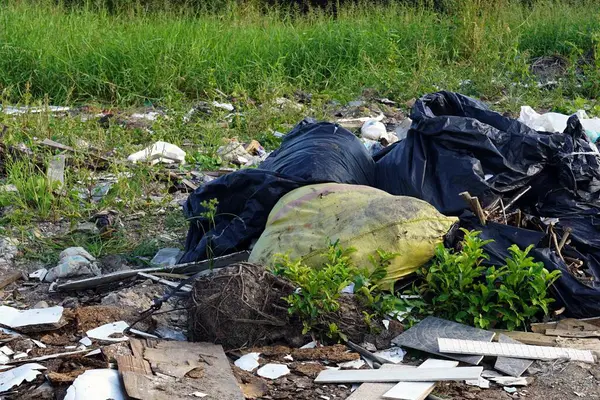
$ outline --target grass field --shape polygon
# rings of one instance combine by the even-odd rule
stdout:
[[[68,9],[49,1],[0,0],[0,104],[89,106],[90,115],[103,110],[130,113],[138,109],[161,108],[168,113],[142,129],[115,123],[106,128],[95,119],[82,120],[79,115],[57,116],[46,112],[13,116],[0,112],[1,148],[29,148],[26,158],[0,152],[0,234],[20,238],[26,254],[47,260],[67,245],[82,245],[97,255],[126,250],[135,255],[154,253],[157,219],[185,231],[185,223],[177,209],[167,207],[173,198],[161,176],[161,166],[123,164],[128,155],[160,140],[184,146],[191,161],[182,170],[214,168],[219,162],[214,153],[224,138],[255,139],[272,148],[279,142],[271,132],[284,132],[306,115],[331,120],[335,108],[366,93],[395,100],[406,113],[406,101],[440,89],[457,91],[485,100],[498,110],[516,112],[522,104],[567,113],[583,107],[592,115],[600,115],[600,60],[596,57],[600,48],[600,0],[536,1],[527,6],[511,1],[458,0],[443,14],[424,6],[409,6],[400,4],[344,6],[336,18],[325,12],[314,11],[305,15],[231,4],[211,11],[198,11],[188,7],[159,7],[149,11],[133,4],[112,11],[87,4]],[[116,209],[126,216],[142,211],[145,215],[131,237],[102,238],[71,233],[69,229],[103,209]],[[52,186],[45,175],[49,160],[59,152],[39,144],[45,137],[73,147],[62,188]],[[186,124],[183,116],[194,102],[213,99],[234,103],[239,114],[224,125],[227,112],[222,110]],[[108,170],[100,173],[86,166],[89,159],[81,144],[111,156]],[[118,178],[108,194],[98,202],[80,194],[95,187],[107,173]],[[530,68],[542,57],[554,57],[562,62],[559,73],[545,78]],[[293,100],[298,90],[312,94],[312,103],[298,107],[279,107],[274,100],[283,95]],[[35,230],[43,221],[66,226],[65,235],[44,236]],[[13,191],[2,190],[3,185],[14,185]]]
[[[382,95],[406,100],[442,88],[461,91],[487,98],[524,96],[543,102],[529,69],[532,58],[560,54],[570,62],[565,81],[552,96],[596,98],[600,90],[596,61],[590,59],[600,40],[599,1],[535,1],[530,7],[515,1],[459,0],[451,8],[452,12],[440,14],[426,7],[395,5],[378,6],[366,5],[342,8],[337,19],[321,11],[298,17],[278,10],[262,12],[253,6],[228,5],[213,13],[198,13],[189,8],[146,12],[135,6],[125,7],[116,13],[88,6],[68,10],[47,1],[4,0],[0,12],[0,88],[6,100],[45,99],[60,104],[92,101],[132,105],[147,102],[168,102],[212,97],[217,89],[234,96],[249,96],[260,100],[299,89],[347,100],[367,88],[377,89]],[[577,77],[583,67],[588,75],[583,85]],[[460,86],[465,80],[471,81],[468,89]]]

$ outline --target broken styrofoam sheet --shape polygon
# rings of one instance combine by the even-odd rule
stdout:
[[[265,365],[257,370],[257,374],[262,377],[270,379],[276,379],[282,376],[284,376],[290,373],[289,368],[284,364],[279,364],[271,363]]]
[[[242,356],[234,362],[236,366],[246,371],[252,371],[260,365],[258,361],[261,353],[253,352]]]
[[[380,351],[375,352],[374,355],[378,356],[391,362],[395,364],[398,364],[402,362],[406,353],[402,348],[398,347],[392,347],[392,348]]]
[[[31,339],[32,341],[37,347],[42,348],[47,348],[47,346],[43,343],[40,341],[33,339]]]
[[[6,346],[2,346],[1,348],[0,346],[0,352],[5,355],[7,356],[11,356],[15,354],[15,353],[10,347]]]
[[[13,329],[22,330],[25,328],[33,330],[38,326],[45,326],[56,325],[61,322],[63,311],[63,307],[57,306],[47,308],[20,310],[7,306],[0,306],[0,325],[2,325]]]
[[[221,103],[217,101],[213,101],[212,104],[215,108],[219,108],[230,112],[234,110],[234,106],[232,104],[228,103]]]
[[[0,354],[0,365],[2,365],[6,364],[10,362],[10,357],[5,354]]]
[[[320,347],[317,341],[312,341],[300,347],[300,349],[310,349],[318,347]]]
[[[470,386],[475,386],[481,388],[486,389],[490,388],[490,381],[480,376],[478,379],[470,380],[466,380],[465,383],[466,384]]]
[[[120,381],[119,371],[110,369],[98,369],[94,370],[88,370],[76,378],[72,385],[68,388],[64,400],[104,400],[108,399],[115,400],[126,400],[127,398]]]
[[[464,340],[444,338],[437,338],[440,353],[457,354],[471,354],[485,356],[497,356],[538,360],[546,360],[565,359],[590,363],[595,363],[594,357],[591,351],[566,348],[527,345],[507,343],[493,343],[470,340]]]
[[[564,114],[551,112],[543,114],[539,114],[529,106],[522,106],[518,120],[534,130],[557,133],[563,133],[567,126],[567,122],[570,116]],[[587,135],[592,142],[596,141],[600,135],[600,118],[589,118],[584,110],[578,110],[575,114],[579,119]]]
[[[343,369],[359,369],[365,365],[365,361],[362,359],[356,359],[358,360],[347,361],[349,362],[338,363],[338,366]]]
[[[88,338],[97,340],[101,341],[112,342],[120,342],[129,340],[130,339],[122,334],[129,326],[125,321],[119,321],[114,323],[109,323],[93,329],[86,332]]]
[[[182,149],[175,145],[161,141],[157,141],[157,142],[143,150],[132,154],[128,157],[128,160],[134,163],[141,161],[149,161],[154,163],[159,162],[169,162],[185,164],[186,153]]]
[[[39,364],[33,363],[29,363],[9,370],[0,372],[0,393],[8,391],[14,387],[23,383],[24,381],[31,382],[40,374],[39,370],[45,370],[46,368]]]

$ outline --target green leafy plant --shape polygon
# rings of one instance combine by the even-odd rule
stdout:
[[[439,245],[436,250],[434,259],[430,267],[421,269],[418,273],[424,282],[415,290],[425,300],[416,306],[421,314],[432,314],[481,328],[502,327],[512,330],[523,326],[537,315],[548,314],[550,305],[554,300],[548,296],[548,289],[560,275],[559,271],[548,272],[542,263],[536,262],[529,255],[533,245],[522,251],[515,244],[509,248],[510,256],[506,260],[506,265],[487,267],[482,265],[483,261],[490,259],[483,248],[491,240],[482,240],[479,236],[481,232],[462,230],[465,234],[461,251],[454,252]]]

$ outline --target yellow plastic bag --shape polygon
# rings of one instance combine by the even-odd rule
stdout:
[[[368,257],[380,249],[398,254],[389,267],[384,282],[390,288],[397,279],[412,273],[432,258],[436,245],[442,242],[444,236],[458,218],[441,215],[434,207],[424,201],[412,197],[394,196],[378,189],[366,186],[326,183],[299,188],[289,193],[279,201],[270,213],[265,230],[255,245],[250,256],[250,262],[271,266],[275,254],[289,254],[292,259],[302,258],[307,265],[316,267],[322,264],[328,240],[334,241],[339,240],[343,248],[353,247],[357,250],[351,256],[358,267],[371,267]]]

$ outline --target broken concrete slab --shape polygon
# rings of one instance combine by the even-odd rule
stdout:
[[[468,339],[480,341],[490,341],[494,338],[494,333],[434,317],[428,317],[419,323],[392,340],[392,343],[398,346],[408,347],[444,357],[453,359],[475,365],[479,364],[484,356],[473,356],[450,354],[441,354],[439,350],[437,339],[441,337],[445,338]]]
[[[7,306],[0,306],[0,325],[22,332],[37,332],[58,329],[66,324],[66,321],[62,318],[63,314],[63,307],[59,306],[38,309],[20,310]]]

